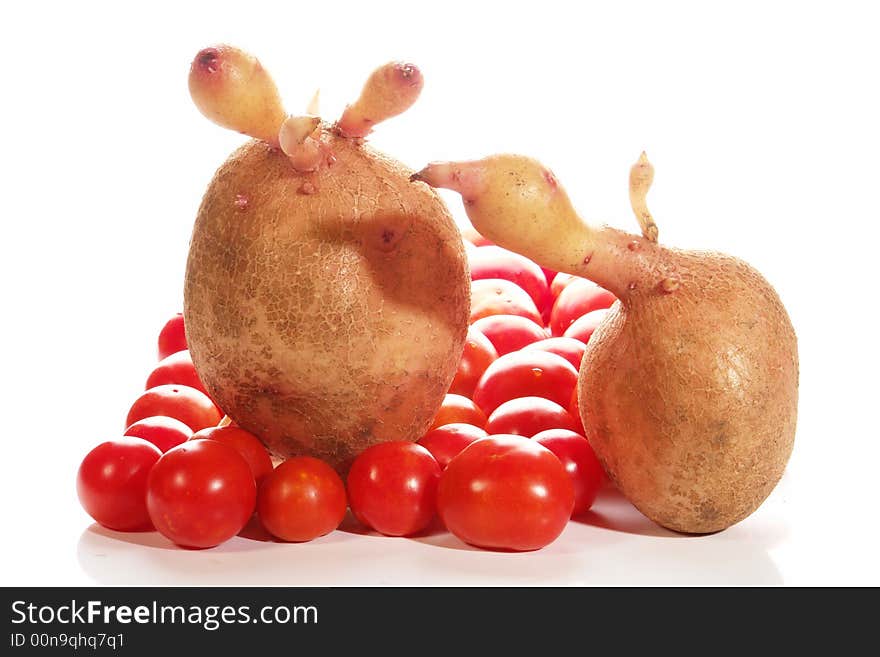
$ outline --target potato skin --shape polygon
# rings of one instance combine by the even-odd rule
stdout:
[[[652,290],[617,302],[588,345],[578,382],[579,406],[587,436],[611,478],[626,497],[649,518],[670,529],[688,533],[710,533],[724,529],[748,516],[763,502],[780,479],[793,447],[798,397],[798,360],[796,339],[790,320],[775,291],[757,271],[738,259],[720,254],[663,249],[657,269],[678,271],[682,285],[669,295]]]
[[[184,288],[184,313],[188,343],[197,372],[215,401],[238,425],[258,435],[276,456],[310,455],[326,460],[344,475],[355,455],[373,443],[391,440],[417,440],[428,427],[452,379],[464,344],[470,300],[469,280],[463,243],[448,210],[433,190],[409,183],[410,170],[359,142],[343,139],[325,129],[323,139],[336,161],[308,175],[296,172],[284,154],[260,141],[250,141],[237,150],[217,172],[204,197],[192,234]]]

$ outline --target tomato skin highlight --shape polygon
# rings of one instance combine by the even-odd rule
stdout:
[[[587,511],[595,501],[598,492],[605,483],[607,477],[600,462],[586,438],[575,432],[563,429],[550,429],[532,436],[533,440],[547,448],[557,456],[572,480],[575,496],[575,503],[572,512],[573,516]]]
[[[439,465],[429,451],[420,445],[404,441],[393,441],[370,446],[353,461],[346,480],[349,503],[352,512],[361,523],[383,534],[391,536],[405,536],[414,534],[426,528],[436,513],[436,492],[441,470]]]
[[[218,441],[235,449],[244,459],[250,467],[258,488],[262,479],[273,471],[273,464],[268,451],[263,444],[254,434],[235,426],[225,426],[223,427],[209,427],[201,430],[192,435],[191,440],[206,439]]]
[[[263,481],[258,490],[257,512],[261,522],[269,533],[282,540],[292,542],[309,541],[329,533],[340,525],[346,513],[347,503],[344,483],[335,470],[325,462],[313,457],[302,456],[288,459],[275,468]]]
[[[430,430],[417,442],[430,452],[442,469],[466,447],[479,438],[485,437],[489,434],[482,428],[463,423],[451,423]]]
[[[144,439],[154,444],[164,453],[189,439],[193,434],[192,430],[185,424],[179,420],[165,416],[150,416],[137,421],[125,429],[124,435]]]
[[[438,511],[448,530],[465,542],[483,548],[524,551],[540,549],[555,540],[562,532],[570,518],[574,503],[574,489],[570,478],[558,458],[548,449],[528,438],[506,435],[496,435],[480,439],[470,445],[451,461],[441,476],[437,496]]]
[[[148,479],[146,500],[148,512],[155,527],[163,536],[182,547],[207,548],[216,546],[235,536],[247,523],[254,511],[256,503],[256,486],[250,466],[234,448],[213,440],[190,440],[164,454],[151,471]]]
[[[500,357],[487,368],[474,390],[473,400],[488,416],[503,403],[515,398],[536,396],[545,398],[565,407],[569,404],[572,392],[576,388],[578,372],[564,357],[542,350],[520,350]]]
[[[86,455],[78,469],[76,479],[76,487],[79,500],[85,511],[100,525],[116,531],[141,531],[153,528],[145,501],[148,477],[152,468],[162,455],[160,449],[150,442],[136,437],[129,437],[122,440],[112,440],[99,444]]]

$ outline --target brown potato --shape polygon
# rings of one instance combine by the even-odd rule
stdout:
[[[605,226],[593,226],[581,220],[555,176],[537,161],[517,155],[498,155],[475,161],[433,163],[415,175],[413,179],[460,192],[474,227],[491,242],[526,255],[547,268],[591,279],[619,298],[589,341],[579,375],[579,409],[587,437],[617,487],[652,520],[674,530],[692,533],[716,532],[738,522],[757,509],[781,477],[793,447],[798,400],[798,356],[795,332],[776,292],[756,270],[740,260],[722,254],[676,250],[657,244],[659,230],[644,200],[654,175],[644,153],[631,171],[631,203],[643,233],[637,236]]]
[[[418,439],[428,428],[454,375],[466,336],[470,288],[462,239],[447,209],[434,191],[408,183],[409,170],[357,140],[341,138],[330,126],[322,125],[318,139],[327,162],[312,173],[299,173],[284,153],[262,141],[252,140],[237,150],[219,170],[206,192],[195,224],[186,271],[184,313],[189,347],[197,370],[211,396],[238,425],[258,435],[278,457],[307,454],[323,458],[344,473],[356,454],[377,441]]]

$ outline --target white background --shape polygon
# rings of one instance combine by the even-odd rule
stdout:
[[[0,584],[468,584],[879,584],[877,516],[878,428],[877,257],[880,169],[877,20],[869,2],[604,3],[532,2],[213,2],[205,3],[4,3],[0,13],[0,232],[2,296],[2,548]],[[217,166],[243,138],[209,123],[192,106],[185,83],[190,60],[201,47],[225,40],[254,52],[274,75],[290,112],[301,111],[316,88],[322,88],[324,118],[333,119],[358,92],[370,69],[390,59],[412,59],[425,73],[425,91],[412,111],[378,128],[372,143],[416,168],[433,159],[461,159],[509,150],[536,156],[554,169],[585,218],[636,230],[627,202],[627,168],[645,148],[658,171],[649,200],[666,244],[724,250],[752,262],[777,287],[798,332],[801,363],[800,415],[794,452],[782,484],[753,516],[725,532],[709,537],[679,537],[657,528],[617,498],[602,498],[590,522],[571,523],[557,543],[533,554],[503,554],[473,550],[441,531],[413,541],[358,534],[353,525],[310,544],[289,545],[238,538],[212,551],[180,551],[155,534],[119,536],[94,527],[75,500],[74,479],[79,460],[94,444],[121,434],[124,417],[155,361],[155,336],[167,317],[180,309],[187,243],[201,195]],[[452,211],[462,217],[459,199],[447,195]]]

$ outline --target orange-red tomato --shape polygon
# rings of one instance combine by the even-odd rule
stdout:
[[[574,420],[563,406],[542,397],[523,397],[510,400],[500,405],[490,416],[486,425],[486,429],[489,434],[511,434],[531,437],[540,432],[549,429],[559,429],[576,430],[577,426]]]
[[[492,315],[517,315],[525,317],[540,325],[542,321],[541,315],[532,299],[527,292],[514,283],[505,279],[484,279],[472,281],[471,286],[471,303],[470,324],[481,318]]]
[[[167,356],[159,362],[147,378],[145,389],[167,384],[175,384],[186,385],[208,394],[197,374],[189,351],[185,349]]]
[[[549,429],[532,436],[533,440],[546,447],[557,456],[572,480],[575,494],[575,502],[572,515],[576,515],[587,511],[595,501],[598,491],[605,482],[606,476],[603,468],[586,438],[575,432],[563,429]]]
[[[473,400],[485,413],[490,414],[501,404],[514,398],[536,396],[549,399],[564,407],[568,405],[573,390],[577,382],[578,372],[570,362],[557,354],[539,350],[520,350],[500,357],[489,366],[475,388]]]
[[[167,384],[146,390],[131,406],[124,426],[129,427],[139,420],[152,416],[165,416],[178,419],[195,431],[211,426],[216,426],[222,418],[222,414],[208,396],[198,390],[185,385]]]
[[[182,313],[178,313],[169,319],[160,331],[158,338],[158,356],[160,360],[166,358],[174,353],[188,348],[185,332],[184,319]]]
[[[131,437],[122,440],[115,440],[102,443],[90,451],[83,460],[77,472],[76,485],[79,500],[86,512],[99,524],[117,531],[131,531],[146,530],[152,527],[145,500],[148,476],[152,468],[162,455],[158,447],[141,438]]]
[[[189,439],[193,435],[193,431],[183,422],[174,418],[163,416],[150,416],[135,422],[125,430],[124,435],[144,439],[154,444],[164,453]]]
[[[213,440],[195,440],[184,443],[164,454],[153,467],[148,477],[146,501],[149,515],[156,529],[168,539],[183,547],[206,548],[216,546],[235,536],[247,523],[254,511],[256,502],[256,485],[250,468],[242,456],[233,448]]]
[[[437,427],[427,432],[417,443],[426,448],[437,461],[441,468],[445,468],[451,460],[472,442],[488,435],[484,429],[466,423],[453,423]]]
[[[204,428],[192,435],[192,440],[207,439],[218,441],[233,448],[245,459],[252,471],[257,486],[261,484],[262,479],[273,471],[273,464],[268,451],[261,441],[254,434],[235,426],[215,427]]]
[[[361,523],[383,534],[394,536],[404,536],[416,533],[427,527],[436,512],[436,490],[441,470],[439,465],[429,451],[420,445],[404,441],[392,441],[371,446],[362,452],[353,462],[346,480],[349,502],[352,512]]]
[[[451,460],[441,476],[437,496],[438,511],[446,527],[461,540],[480,547],[523,551],[542,548],[559,536],[570,518],[574,504],[574,487],[560,460],[549,449],[523,436],[488,436],[474,442]]]
[[[267,476],[258,489],[257,512],[261,522],[268,532],[282,540],[299,542],[308,541],[331,532],[339,526],[345,515],[347,504],[344,484],[334,469],[323,461],[312,457],[303,456],[287,459]]]
[[[487,419],[485,414],[470,398],[456,394],[446,394],[441,406],[428,430],[448,424],[457,423],[469,424],[481,428],[485,426]]]
[[[617,298],[610,292],[585,279],[576,279],[566,285],[554,302],[550,320],[550,328],[553,336],[563,336],[570,325],[580,317],[592,311],[609,308]]]
[[[523,348],[535,342],[540,341],[548,337],[546,329],[527,318],[515,315],[491,315],[480,319],[473,323],[473,327],[481,331],[492,343],[499,355],[503,355]]]
[[[463,352],[456,372],[448,392],[454,394],[458,394],[471,397],[480,378],[491,363],[498,358],[498,354],[494,347],[487,337],[471,325],[468,330]]]

